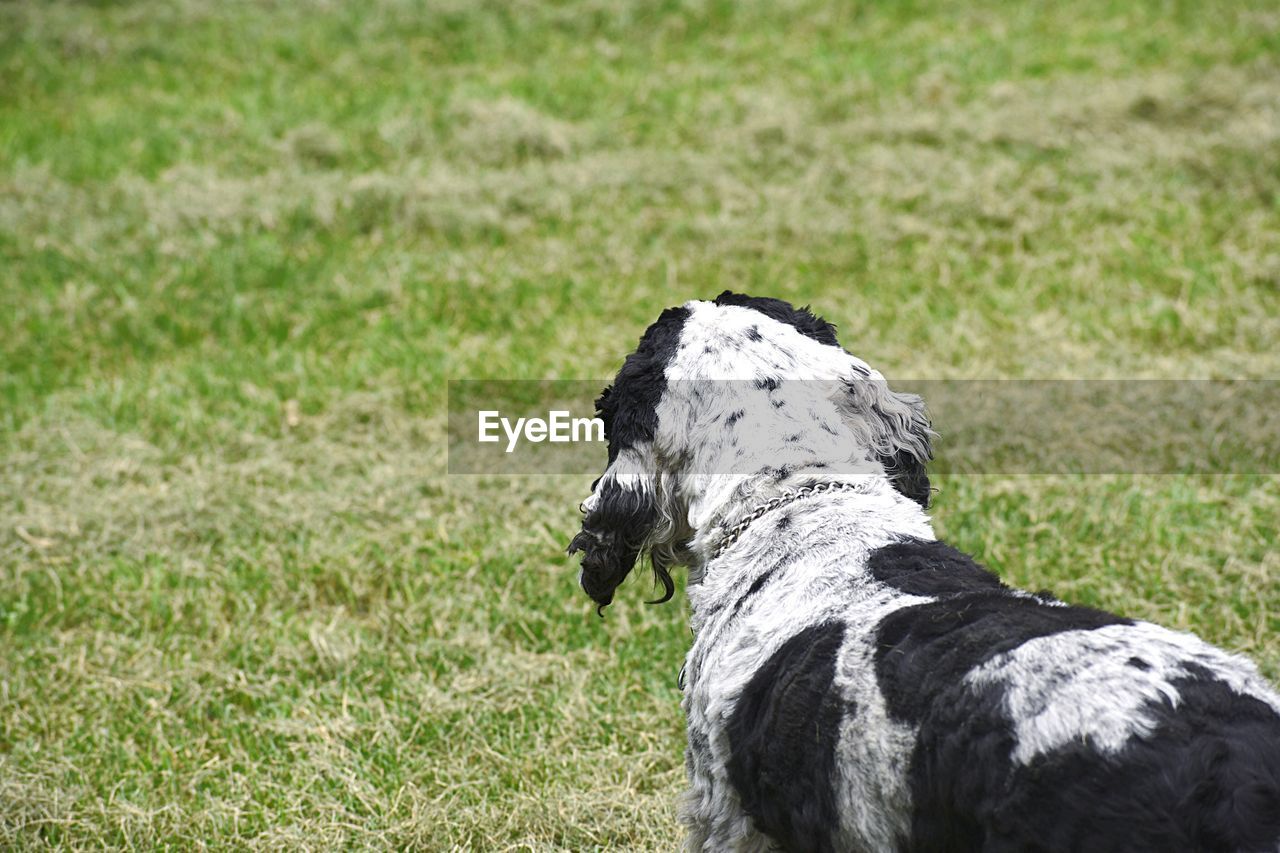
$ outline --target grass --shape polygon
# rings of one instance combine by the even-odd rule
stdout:
[[[681,606],[644,607],[645,581],[629,583],[601,623],[562,553],[590,478],[454,478],[444,475],[445,378],[607,378],[660,308],[729,287],[811,303],[840,326],[847,345],[890,374],[905,377],[1277,377],[1280,362],[1280,18],[1271,3],[850,4],[600,0],[585,2],[17,2],[0,5],[0,847],[672,848],[679,836],[673,803],[684,776],[677,672],[688,638]],[[1280,484],[1275,476],[1137,476],[945,477],[934,509],[938,531],[1015,582],[1204,634],[1280,675]]]

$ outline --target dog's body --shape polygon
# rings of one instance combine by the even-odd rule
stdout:
[[[929,430],[919,399],[890,392],[880,375],[838,347],[832,326],[783,302],[727,294],[664,312],[598,403],[610,441],[610,465],[584,504],[585,520],[570,549],[584,551],[582,586],[603,608],[641,553],[649,553],[670,597],[669,565],[688,564],[695,638],[684,668],[690,790],[684,807],[691,850],[1169,850],[1280,851],[1280,699],[1251,664],[1188,635],[1008,588],[970,558],[935,540],[927,517]]]

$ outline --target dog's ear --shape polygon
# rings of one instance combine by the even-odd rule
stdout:
[[[602,610],[612,601],[614,592],[630,572],[643,554],[648,553],[654,565],[655,576],[665,589],[660,602],[670,600],[675,587],[660,551],[653,551],[655,532],[661,526],[661,514],[651,450],[645,447],[622,450],[593,487],[593,493],[582,505],[584,516],[581,530],[569,544],[568,554],[582,552],[580,585]]]
[[[654,453],[659,423],[658,407],[667,387],[665,370],[678,349],[684,324],[692,312],[686,307],[667,308],[643,334],[636,350],[626,358],[612,386],[606,388],[596,402],[597,415],[602,419],[609,444],[607,469],[592,487],[592,495],[581,505],[584,513],[582,528],[569,545],[569,554],[583,552],[580,584],[601,609],[612,601],[614,592],[641,557],[650,556],[656,579],[665,588],[659,603],[671,599],[675,587],[668,570],[676,559],[673,544],[676,528],[663,488]]]
[[[923,400],[918,395],[891,391],[882,375],[851,357],[851,373],[844,381],[839,407],[845,420],[868,444],[898,491],[927,509],[930,495],[930,486],[926,466],[932,455],[932,439],[935,435],[931,427]]]

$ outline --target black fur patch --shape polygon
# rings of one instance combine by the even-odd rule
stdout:
[[[715,299],[714,304],[722,306],[739,306],[757,311],[774,320],[791,326],[804,335],[823,344],[838,346],[835,326],[812,313],[807,306],[798,309],[783,300],[766,297],[753,297],[726,290]]]
[[[950,595],[938,601],[903,608],[887,615],[877,627],[875,661],[877,678],[891,715],[899,720],[918,722],[958,685],[969,671],[996,655],[1015,648],[1032,639],[1066,631],[1096,628],[1116,624],[1132,624],[1131,620],[1084,607],[1053,606],[1003,590],[993,589]]]
[[[727,727],[731,751],[728,767],[729,779],[741,797],[743,807],[758,829],[790,851],[832,851],[840,822],[834,783],[836,745],[845,704],[833,688],[836,660],[846,630],[841,622],[829,622],[805,629],[786,641],[752,677],[738,700]]]
[[[1181,699],[1176,709],[1166,702],[1149,705],[1145,711],[1158,721],[1154,735],[1131,739],[1119,752],[1104,759],[1087,741],[1038,757],[1028,766],[1012,765],[1013,736],[1004,715],[999,688],[954,695],[922,726],[912,765],[914,816],[911,849],[937,851],[988,850],[1099,851],[1161,850],[1232,851],[1274,851],[1280,838],[1280,717],[1260,700],[1238,694],[1205,671],[1174,682]]]
[[[874,579],[907,594],[933,597],[978,591],[1006,589],[997,576],[974,561],[972,557],[942,542],[910,538],[873,550],[868,558],[867,567]]]
[[[690,313],[684,306],[665,309],[657,320],[646,329],[636,350],[627,357],[612,386],[606,388],[596,402],[597,411],[604,423],[610,464],[621,450],[654,439],[658,422],[657,407],[666,388],[665,369],[675,355],[683,328]]]
[[[905,849],[945,853],[966,853],[979,850],[1016,851],[1016,845],[1000,846],[994,840],[986,847],[988,829],[972,807],[990,795],[986,792],[1012,776],[1011,756],[1015,745],[1013,728],[1003,712],[1003,691],[995,686],[975,692],[956,680],[935,687],[930,713],[920,725],[908,772],[912,801],[912,839]],[[1042,846],[1032,845],[1031,850],[1044,851]]]
[[[880,456],[878,459],[891,479],[894,486],[900,493],[919,504],[923,508],[928,509],[931,492],[926,466],[909,453],[900,452],[891,456]]]

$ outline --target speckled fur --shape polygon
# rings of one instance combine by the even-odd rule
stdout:
[[[891,391],[881,375],[837,345],[833,326],[783,302],[724,294],[714,302],[692,302],[663,314],[600,402],[610,439],[610,464],[585,502],[583,527],[570,549],[584,552],[582,585],[603,608],[640,554],[652,554],[660,579],[669,565],[689,565],[694,642],[685,662],[689,789],[682,810],[691,850],[1018,850],[1131,849],[1280,850],[1280,698],[1250,663],[1183,634],[1008,588],[966,556],[936,541],[925,511],[930,434],[921,400]],[[728,530],[765,501],[802,487],[836,479],[854,487],[790,501],[755,519],[722,555],[710,558]]]

